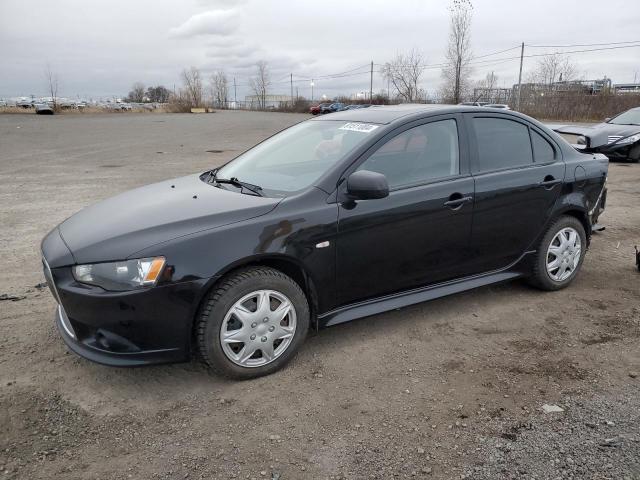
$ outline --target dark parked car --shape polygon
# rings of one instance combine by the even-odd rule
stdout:
[[[564,136],[572,136],[576,140],[571,142],[580,146],[587,152],[603,153],[611,160],[618,160],[636,162],[640,161],[640,106],[624,112],[604,122],[591,127],[579,126],[552,126],[554,130]]]
[[[327,107],[331,104],[327,103],[322,103],[320,104],[311,106],[310,109],[310,113],[314,115],[318,115],[318,114],[322,113],[322,109],[323,107]]]
[[[333,113],[338,111],[342,109],[345,105],[342,103],[336,102],[338,103],[333,103],[328,105],[324,103],[321,107],[321,113],[325,114],[329,113]]]
[[[46,103],[41,103],[39,104],[35,104],[35,110],[36,114],[45,115],[52,115],[54,114],[54,110],[51,105],[50,105]]]
[[[130,366],[187,360],[196,352],[216,371],[240,379],[272,373],[287,363],[303,343],[309,329],[333,325],[493,283],[523,277],[542,290],[559,290],[572,282],[581,267],[596,222],[606,203],[607,157],[580,153],[539,122],[518,113],[489,111],[472,107],[406,105],[353,110],[308,120],[276,134],[220,168],[131,190],[78,212],[50,232],[41,244],[46,279],[58,303],[56,321],[62,337],[73,352],[107,365]]]
[[[371,106],[370,104],[351,104],[343,107],[340,111],[356,109],[363,108],[367,108]]]

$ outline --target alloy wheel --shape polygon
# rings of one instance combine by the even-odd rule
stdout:
[[[296,326],[296,311],[291,301],[282,293],[272,290],[259,290],[248,294],[239,299],[227,312],[221,326],[220,335],[220,340],[224,354],[234,363],[244,367],[258,367],[271,363],[283,354],[290,345],[295,334]]]
[[[560,230],[553,238],[547,250],[546,263],[547,272],[551,279],[558,282],[562,282],[571,276],[577,270],[581,257],[581,241],[580,236],[574,228],[567,227]]]

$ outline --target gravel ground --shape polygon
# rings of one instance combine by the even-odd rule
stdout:
[[[270,134],[307,116],[269,113],[223,112],[210,115],[148,114],[63,115],[50,117],[0,114],[0,254],[3,274],[0,278],[0,452],[0,478],[55,479],[322,479],[461,478],[486,479],[535,478],[640,479],[640,275],[633,266],[633,244],[640,244],[640,165],[611,164],[608,207],[601,219],[608,230],[595,236],[580,275],[569,289],[548,294],[531,289],[522,282],[497,285],[330,328],[310,336],[299,355],[288,368],[270,377],[235,383],[212,376],[198,362],[138,369],[115,369],[96,365],[67,352],[53,325],[54,300],[42,285],[38,244],[49,229],[84,206],[133,187],[202,170],[217,165]],[[560,406],[562,413],[543,413],[543,404]]]

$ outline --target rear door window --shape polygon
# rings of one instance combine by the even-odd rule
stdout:
[[[514,168],[533,164],[533,154],[528,127],[518,122],[504,118],[490,117],[473,117],[472,122],[476,137],[478,153],[478,170],[484,172],[509,168]]]
[[[535,131],[536,130],[531,129],[531,138],[533,146],[534,156],[536,163],[549,163],[554,161],[556,157],[555,150],[553,146],[541,135]]]

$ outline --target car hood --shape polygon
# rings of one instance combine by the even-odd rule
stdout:
[[[130,190],[86,208],[64,221],[59,227],[60,234],[77,263],[91,263],[127,259],[144,248],[182,236],[238,222],[266,214],[274,208],[281,199],[261,197],[215,187],[200,180],[199,175],[192,175]]]
[[[546,126],[559,133],[563,133],[583,135],[589,139],[591,148],[602,146],[608,144],[608,136],[617,136],[626,137],[640,132],[640,126],[636,125],[619,125],[608,123],[601,123],[591,126],[566,125],[554,124],[549,124]]]

